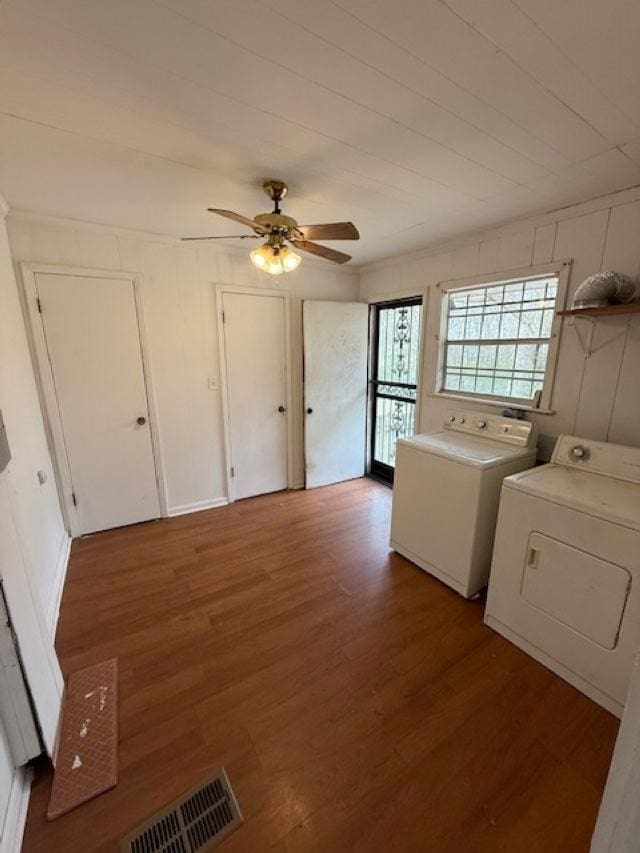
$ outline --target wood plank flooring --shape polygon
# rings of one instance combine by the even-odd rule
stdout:
[[[34,785],[24,845],[26,853],[115,851],[121,836],[221,764],[225,765],[247,822],[219,848],[230,851],[427,851],[587,852],[617,729],[617,720],[483,625],[481,601],[467,602],[388,549],[391,491],[366,479],[307,492],[282,493],[239,502],[229,507],[103,533],[74,542],[56,643],[65,672],[117,655],[120,669],[120,781],[116,788],[50,824],[44,818],[52,779],[47,768],[40,771]]]

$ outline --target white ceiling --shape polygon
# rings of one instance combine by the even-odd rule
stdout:
[[[0,0],[0,190],[13,207],[173,235],[243,233],[243,229],[204,212],[207,206],[226,207],[251,216],[270,207],[259,187],[265,177],[284,178],[292,187],[284,210],[304,223],[351,219],[363,235],[359,244],[331,244],[352,252],[358,264],[517,217],[547,210],[640,183],[640,2],[634,0],[273,0]]]

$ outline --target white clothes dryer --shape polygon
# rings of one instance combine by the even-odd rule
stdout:
[[[558,438],[550,464],[506,478],[503,485],[485,616],[488,625],[619,717],[623,709],[634,659],[640,647],[640,449],[565,435]]]

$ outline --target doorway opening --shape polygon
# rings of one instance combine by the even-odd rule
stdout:
[[[371,397],[370,441],[371,451],[370,475],[388,484],[393,484],[396,445],[397,439],[414,435],[420,350],[422,315],[422,297],[415,297],[372,305],[372,370],[370,382]]]

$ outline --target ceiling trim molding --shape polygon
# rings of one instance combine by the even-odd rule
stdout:
[[[7,207],[9,221],[36,223],[63,228],[96,232],[129,239],[186,247],[179,238],[171,235],[144,231],[120,226],[116,226],[37,212],[24,209]],[[334,271],[338,268],[340,272],[351,275],[358,275],[359,267],[354,264],[340,266],[336,265],[329,265],[325,262],[308,257],[305,253],[303,260],[304,266],[325,270],[330,269]],[[247,248],[222,241],[203,241],[200,245],[207,246],[214,251],[246,255]]]
[[[359,265],[357,269],[359,274],[377,271],[395,266],[399,263],[418,260],[455,249],[518,232],[528,227],[535,228],[569,219],[581,217],[600,210],[619,206],[640,200],[640,184],[628,188],[542,213],[516,219],[507,220],[500,224],[474,230],[443,241],[429,244],[422,249],[396,254],[372,262]]]

